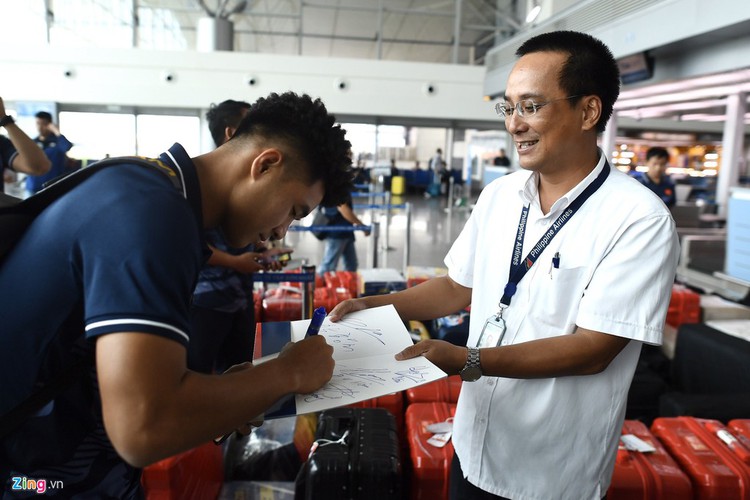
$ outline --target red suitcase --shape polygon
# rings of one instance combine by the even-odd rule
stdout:
[[[423,402],[440,402],[457,403],[459,394],[462,386],[462,382],[459,375],[455,375],[422,385],[406,390],[406,398],[408,404]]]
[[[685,323],[699,323],[701,314],[700,301],[700,295],[684,286],[675,284],[673,285],[670,303],[668,309],[666,323],[676,328]]]
[[[262,306],[263,296],[264,294],[262,290],[254,290],[253,293],[253,298],[254,314],[255,322],[263,322],[262,314],[263,310]]]
[[[675,417],[673,418],[658,418],[653,422],[651,430],[691,479],[696,499],[746,500],[750,499],[750,465],[742,461],[716,434],[720,435],[727,430],[719,421],[686,417]]]
[[[323,276],[316,273],[315,276],[315,288],[322,288],[326,286],[326,284]],[[290,269],[286,269],[282,272],[289,273],[302,273],[306,272],[300,267]],[[280,282],[279,284],[283,286],[293,286],[298,287],[302,284],[298,281],[296,282]]]
[[[262,301],[262,310],[263,322],[290,321],[302,319],[302,309],[301,294],[280,286],[280,287],[266,291],[265,295]]]
[[[750,419],[736,419],[729,421],[728,426],[729,430],[736,436],[745,447],[750,448]]]
[[[302,319],[302,301],[301,294],[296,287],[279,286],[278,288],[267,291],[262,302],[262,313],[264,322],[287,321],[299,320]],[[348,290],[342,288],[334,289],[324,287],[315,289],[313,302],[315,308],[320,307],[324,307],[328,313],[340,302],[352,297]]]
[[[324,274],[324,279],[327,287],[336,288],[342,287],[347,289],[350,293],[352,297],[356,297],[359,291],[358,276],[356,272],[348,271],[329,271]]]
[[[436,447],[426,442],[433,434],[425,429],[428,425],[445,421],[455,415],[456,405],[444,402],[430,402],[428,403],[414,403],[408,406],[405,413],[407,439],[412,466],[411,483],[411,500],[439,500],[448,499],[450,468],[454,452],[451,440],[443,447]]]
[[[636,451],[629,451],[622,442],[618,451],[611,484],[607,494],[607,500],[648,500],[671,499],[692,499],[692,488],[690,480],[659,442],[642,422],[635,420],[626,420],[623,425],[622,435],[633,435],[653,447],[657,451],[644,453]]]
[[[325,307],[326,311],[330,312],[336,305],[344,300],[352,298],[353,296],[347,288],[343,287],[324,287],[322,288],[316,288],[314,300],[315,307]]]
[[[213,499],[218,497],[223,481],[223,467],[222,448],[210,442],[188,451],[160,461],[143,469],[141,480],[144,490],[146,500],[196,500]]]
[[[408,266],[406,271],[407,287],[412,287],[439,276],[444,276],[448,274],[447,268],[437,267],[413,266]]]

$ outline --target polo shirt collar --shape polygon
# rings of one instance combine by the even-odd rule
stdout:
[[[161,154],[160,159],[176,168],[182,177],[185,197],[193,212],[201,236],[200,243],[202,250],[203,258],[206,263],[212,252],[206,242],[203,222],[202,201],[199,181],[195,166],[192,160],[185,150],[179,143],[175,143],[168,151]]]
[[[552,205],[549,212],[546,217],[556,216],[586,188],[601,172],[607,163],[606,158],[601,149],[597,148],[599,156],[599,161],[595,167],[585,178],[559,199]],[[519,189],[519,195],[524,205],[533,205],[540,208],[538,188],[539,176],[538,172],[534,172],[529,177],[520,191]]]
[[[192,210],[201,229],[203,228],[203,219],[201,195],[200,186],[195,166],[191,159],[183,147],[179,143],[175,143],[168,151],[161,154],[159,159],[176,168],[182,177],[182,182],[184,187],[186,199],[190,205]]]

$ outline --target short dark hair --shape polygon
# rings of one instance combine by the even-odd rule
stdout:
[[[326,206],[337,206],[345,202],[353,188],[353,173],[351,155],[351,144],[345,137],[346,131],[335,123],[335,116],[328,112],[323,102],[318,98],[313,100],[308,94],[299,95],[293,92],[279,94],[273,93],[265,98],[261,98],[252,104],[249,111],[238,127],[233,139],[248,135],[255,135],[281,139],[287,142],[308,165],[309,182],[323,181],[325,193],[321,205]]]
[[[48,112],[44,111],[40,111],[35,114],[36,118],[52,122],[52,115]]]
[[[243,117],[245,111],[250,109],[251,105],[244,101],[238,101],[229,99],[224,101],[219,104],[212,104],[206,114],[206,118],[208,122],[208,127],[212,137],[217,147],[221,145],[224,141],[226,127],[237,128]]]
[[[669,154],[667,150],[662,147],[656,146],[648,149],[646,155],[646,159],[647,161],[653,157],[662,158],[669,160]]]
[[[619,68],[611,51],[604,43],[588,34],[572,31],[558,31],[540,34],[528,40],[521,45],[516,52],[517,57],[536,52],[564,52],[568,56],[559,73],[559,86],[570,96],[598,95],[602,102],[602,114],[596,126],[598,133],[603,132],[612,113],[614,104],[619,94],[620,86]],[[581,100],[577,98],[570,100],[572,104]]]

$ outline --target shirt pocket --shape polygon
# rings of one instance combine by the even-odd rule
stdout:
[[[559,267],[555,267],[548,261],[549,269],[539,272],[535,278],[531,292],[531,300],[530,315],[535,321],[548,328],[549,330],[537,333],[543,337],[555,336],[573,332],[580,303],[589,279],[590,267],[583,262],[577,262],[572,258],[567,261],[561,259]]]

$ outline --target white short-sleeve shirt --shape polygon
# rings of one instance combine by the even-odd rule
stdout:
[[[607,179],[554,237],[519,284],[509,308],[503,313],[508,327],[503,344],[513,344],[574,333],[576,326],[634,340],[600,374],[539,379],[512,379],[488,376],[463,385],[454,422],[454,446],[468,480],[485,491],[515,499],[600,499],[609,486],[624,416],[627,395],[642,343],[660,344],[679,252],[674,222],[664,203],[638,181],[612,168]],[[600,161],[590,175],[553,205],[547,216],[541,213],[537,188],[537,174],[521,171],[499,178],[484,189],[469,220],[444,260],[452,280],[473,290],[468,346],[476,345],[486,319],[497,312],[503,289],[508,280],[511,257],[523,205],[530,205],[522,255],[526,256],[566,207],[608,166],[600,151]],[[559,253],[559,267],[553,266],[552,257]]]

